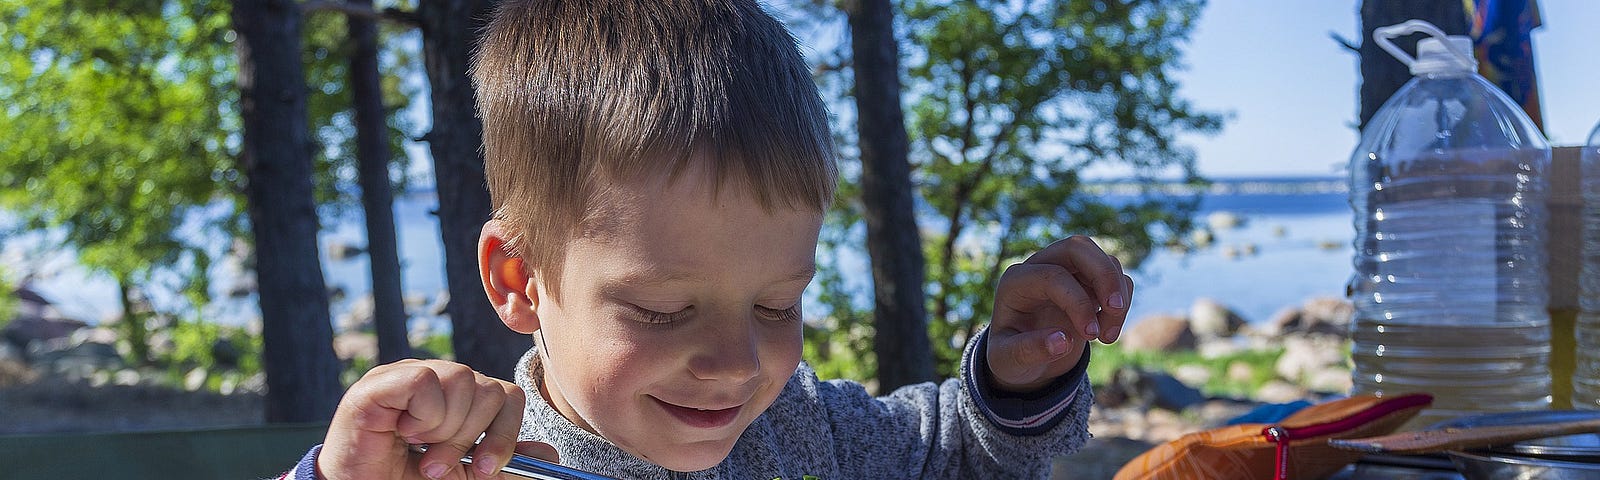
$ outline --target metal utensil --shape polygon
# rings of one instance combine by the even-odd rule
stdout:
[[[526,478],[542,480],[616,480],[611,477],[584,471],[520,454],[513,454],[510,461],[501,471],[501,473],[514,475]],[[466,464],[472,464],[471,454],[462,458],[461,463]]]
[[[501,473],[523,478],[539,480],[617,480],[611,477],[581,470],[517,453],[513,453],[512,457]],[[473,464],[473,456],[469,454],[463,456],[460,460],[461,464],[469,465]],[[426,452],[428,445],[411,445],[411,450],[420,453]]]
[[[1552,480],[1591,479],[1600,478],[1600,463],[1588,463],[1554,460],[1493,452],[1474,452],[1450,451],[1449,455],[1459,471],[1469,480],[1530,479]]]
[[[1369,438],[1329,440],[1329,445],[1340,449],[1376,453],[1389,453],[1412,454],[1482,448],[1539,438],[1600,431],[1600,417],[1576,420],[1566,419],[1547,420],[1517,424],[1454,426],[1417,431],[1402,432]]]

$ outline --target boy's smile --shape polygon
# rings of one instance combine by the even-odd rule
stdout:
[[[815,270],[814,257],[821,213],[778,205],[766,210],[742,183],[714,178],[706,158],[695,158],[675,179],[655,178],[615,183],[595,201],[606,216],[568,245],[557,299],[542,279],[529,283],[528,294],[534,301],[544,373],[539,392],[555,409],[579,426],[598,434],[637,457],[680,472],[708,469],[724,459],[746,427],[772,404],[799,363],[801,348],[800,299]]]

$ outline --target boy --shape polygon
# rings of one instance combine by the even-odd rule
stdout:
[[[992,324],[968,344],[960,378],[903,388],[887,397],[873,398],[854,382],[819,380],[801,360],[801,295],[814,274],[814,255],[823,212],[831,201],[836,176],[826,113],[791,36],[751,0],[504,1],[491,21],[474,62],[489,184],[496,214],[483,228],[479,257],[485,291],[506,326],[534,339],[512,385],[449,362],[409,361],[377,367],[349,389],[324,441],[290,474],[296,478],[492,478],[515,450],[621,478],[724,478],[728,479],[1030,477],[1046,475],[1049,458],[1081,447],[1091,398],[1085,373],[1088,340],[1114,341],[1120,333],[1133,286],[1116,261],[1083,236],[1057,242],[1007,270],[999,282]],[[457,462],[464,452],[476,456],[470,467]],[[409,452],[414,444],[430,444],[425,455]]]

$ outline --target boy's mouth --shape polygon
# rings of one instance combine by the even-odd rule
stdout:
[[[653,396],[649,397],[660,405],[666,412],[689,426],[697,428],[712,429],[723,427],[732,423],[742,409],[742,405],[720,409],[704,409],[682,406],[667,402]]]

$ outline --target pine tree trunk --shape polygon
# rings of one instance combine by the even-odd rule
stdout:
[[[858,143],[862,165],[861,182],[868,248],[874,281],[875,313],[874,346],[880,392],[888,392],[905,385],[933,380],[933,356],[928,336],[924,288],[926,265],[914,213],[913,194],[908,156],[909,145],[900,98],[898,48],[893,29],[893,10],[889,0],[857,0],[846,6],[852,40],[855,98],[858,114]]]
[[[426,136],[433,154],[439,205],[438,212],[445,256],[450,298],[447,310],[452,322],[452,344],[457,360],[481,372],[510,381],[516,361],[531,345],[531,340],[508,329],[502,324],[485,296],[478,271],[476,248],[482,225],[491,214],[480,147],[482,126],[475,114],[472,85],[467,71],[476,36],[491,12],[492,2],[474,0],[425,0],[419,5],[418,16],[422,22],[426,69],[432,90],[433,128]]]
[[[1412,76],[1406,66],[1379,47],[1373,40],[1372,32],[1377,28],[1398,24],[1413,19],[1420,19],[1432,23],[1448,35],[1468,35],[1469,23],[1461,0],[1364,0],[1360,8],[1362,40],[1359,50],[1361,82],[1360,93],[1360,126],[1363,131],[1367,123],[1382,105]],[[1397,45],[1414,56],[1416,43],[1424,35],[1410,35],[1394,40]]]
[[[238,0],[233,4],[232,21],[238,38],[240,109],[243,122],[242,148],[239,159],[245,178],[245,193],[256,250],[260,308],[263,321],[263,365],[267,381],[266,420],[270,422],[321,422],[330,420],[342,393],[338,362],[332,350],[328,299],[316,241],[318,226],[312,190],[312,167],[305,81],[301,62],[300,13],[292,0]]]
[[[405,310],[393,210],[393,197],[389,172],[390,160],[386,120],[378,62],[377,26],[373,20],[352,15],[347,17],[348,33],[354,45],[350,62],[350,86],[353,98],[357,145],[358,176],[367,232],[367,246],[374,306],[374,321],[378,344],[379,363],[393,362],[410,356]],[[371,0],[348,0],[353,6],[371,8]]]

